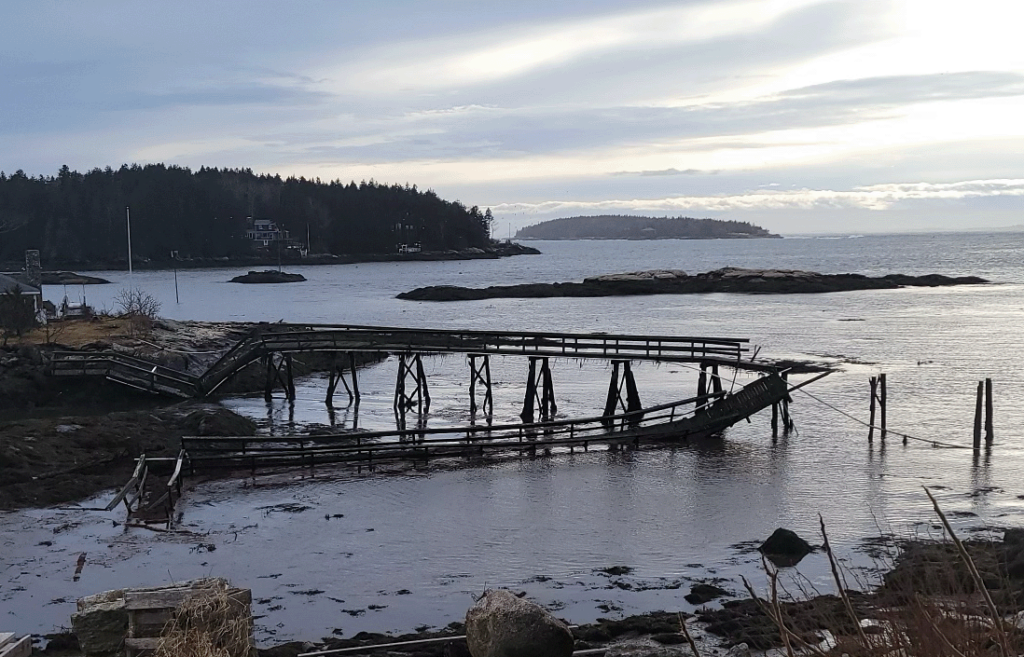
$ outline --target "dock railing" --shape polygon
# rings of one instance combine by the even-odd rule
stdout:
[[[260,325],[212,366],[198,381],[202,394],[209,394],[234,373],[259,357],[271,353],[330,352],[453,353],[574,358],[607,358],[672,362],[696,362],[739,363],[747,350],[748,339],[708,337],[634,335],[627,334],[441,330],[350,325],[301,324]]]
[[[715,393],[614,415],[522,424],[477,425],[300,436],[184,436],[181,441],[182,448],[187,452],[192,468],[250,468],[255,470],[257,466],[307,466],[343,462],[373,462],[449,456],[469,456],[489,451],[549,449],[555,447],[588,448],[590,444],[628,443],[680,434],[686,430],[676,423],[714,407],[714,401],[726,395]]]

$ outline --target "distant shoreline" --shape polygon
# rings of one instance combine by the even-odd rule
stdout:
[[[450,261],[504,258],[519,255],[532,255],[541,254],[538,249],[513,242],[499,244],[485,249],[473,248],[460,250],[428,251],[414,253],[348,254],[343,255],[323,254],[314,255],[304,258],[288,257],[279,260],[275,257],[215,258],[196,258],[183,260],[133,261],[133,271],[166,271],[174,269],[223,269],[288,266],[327,265],[417,261]],[[128,271],[127,260],[115,261],[58,261],[46,263],[46,272],[115,271]],[[0,272],[5,269],[16,270],[19,263],[10,262],[0,265]]]

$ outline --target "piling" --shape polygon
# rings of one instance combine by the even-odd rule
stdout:
[[[982,419],[984,391],[984,383],[979,381],[977,385],[976,404],[974,421],[973,448],[976,451],[980,450],[982,430]]]
[[[876,409],[877,391],[878,381],[877,377],[870,377],[869,381],[870,389],[870,406],[869,427],[868,442],[872,443],[873,441],[875,425]]]
[[[880,424],[880,435],[882,440],[884,441],[887,435],[887,395],[886,374],[882,372],[879,376],[879,385],[880,391],[879,406],[881,423]]]
[[[993,425],[993,410],[992,387],[992,378],[985,378],[985,438],[986,444],[991,444],[994,438]]]

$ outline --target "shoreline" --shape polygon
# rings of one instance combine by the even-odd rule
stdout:
[[[133,269],[141,271],[168,271],[174,269],[222,269],[244,267],[261,267],[356,264],[386,262],[429,261],[447,261],[493,259],[523,255],[536,255],[541,253],[538,249],[513,242],[498,244],[484,248],[471,248],[458,250],[428,251],[413,253],[349,254],[338,255],[330,254],[313,254],[304,258],[290,257],[279,258],[275,255],[245,257],[197,258],[178,260],[137,260],[133,258]],[[83,271],[128,271],[126,259],[109,261],[57,261],[47,263],[46,274],[53,274]],[[0,263],[0,270],[8,269],[15,271],[20,265],[15,262]]]
[[[1009,619],[1007,631],[1000,625],[990,626],[1018,645],[1024,644],[1024,636],[1012,628],[1019,627],[1018,601],[1024,593],[1024,570],[1019,566],[1024,552],[1024,529],[1007,529],[999,540],[966,540],[962,544],[970,564],[947,534],[940,540],[898,540],[888,536],[889,561],[874,572],[866,590],[849,589],[842,583],[846,573],[842,565],[825,592],[772,595],[772,582],[783,570],[764,565],[766,584],[739,594],[695,583],[686,599],[703,589],[714,589],[693,612],[665,609],[615,618],[601,617],[572,627],[576,650],[598,650],[625,644],[648,651],[623,654],[680,656],[723,654],[747,657],[754,651],[781,649],[785,646],[776,609],[794,645],[823,646],[826,651],[846,645],[845,653],[859,641],[875,647],[903,637],[907,632],[929,634],[934,626],[909,627],[908,622],[921,613],[942,615],[944,632],[955,632],[978,625],[979,618]],[[420,626],[411,631],[379,632],[361,631],[348,638],[339,630],[317,640],[292,640],[256,648],[259,657],[293,657],[311,651],[363,648],[368,653],[376,645],[409,642],[413,645],[388,647],[389,655],[417,657],[467,657],[464,622],[458,619],[441,628]],[[36,636],[49,644],[35,654],[65,656],[80,655],[77,638],[71,631]],[[618,569],[608,568],[609,588],[614,588]],[[987,609],[980,587],[984,588],[991,604]],[[949,599],[960,600],[956,609],[947,607]],[[916,634],[910,638],[915,644],[926,637]],[[545,607],[555,618],[559,616],[557,608]],[[520,598],[526,594],[509,589]],[[232,582],[244,588],[246,582]]]

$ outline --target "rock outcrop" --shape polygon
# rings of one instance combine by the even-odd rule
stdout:
[[[276,270],[266,270],[264,271],[249,271],[247,274],[234,277],[230,282],[255,284],[302,282],[307,280],[303,275],[284,272]]]
[[[507,589],[488,590],[467,612],[466,619],[467,644],[473,657],[571,657],[575,642],[568,627],[539,605],[520,598]]]
[[[815,549],[810,544],[791,530],[783,528],[778,528],[772,534],[759,548],[760,552],[776,565],[781,566],[793,566]]]
[[[483,288],[470,288],[454,286],[429,286],[398,294],[399,299],[426,301],[449,301],[511,298],[585,297],[707,293],[798,294],[898,288],[912,286],[930,287],[987,283],[985,279],[977,277],[948,277],[935,274],[920,276],[893,274],[881,277],[870,277],[858,274],[825,274],[796,270],[750,269],[729,267],[690,276],[679,270],[664,270],[610,274],[587,278],[582,282],[524,284]]]

